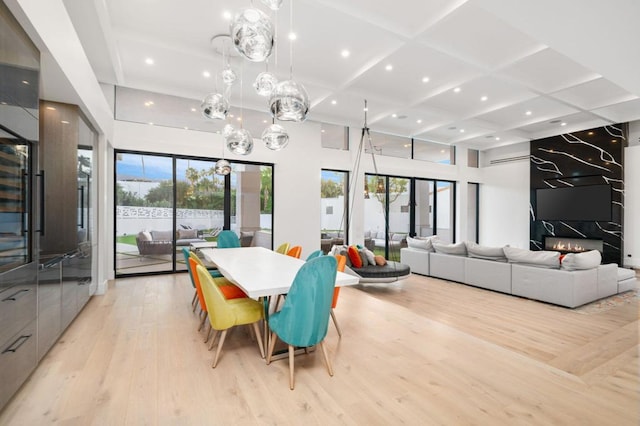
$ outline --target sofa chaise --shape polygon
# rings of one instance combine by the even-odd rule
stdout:
[[[572,308],[606,297],[634,289],[636,285],[636,273],[630,269],[619,268],[617,264],[601,265],[601,254],[596,251],[574,254],[568,254],[561,260],[560,252],[540,251],[533,251],[510,247],[486,247],[473,243],[444,244],[434,239],[417,243],[409,236],[408,247],[401,249],[401,262],[410,266],[412,272],[535,300]]]

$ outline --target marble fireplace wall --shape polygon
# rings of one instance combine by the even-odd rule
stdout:
[[[624,178],[624,147],[628,142],[628,124],[623,123],[531,141],[530,190],[530,249],[535,250],[543,250],[544,235],[578,238],[588,238],[603,239],[603,263],[617,263],[621,265],[623,256]],[[612,221],[550,221],[536,220],[536,189],[545,188],[555,188],[596,184],[610,184],[612,189]]]

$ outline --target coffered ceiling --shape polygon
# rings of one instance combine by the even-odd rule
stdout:
[[[288,78],[291,64],[294,79],[304,84],[311,100],[310,120],[362,128],[364,99],[369,102],[368,125],[374,131],[479,149],[483,149],[578,130],[640,119],[640,50],[635,45],[640,38],[636,17],[640,17],[640,2],[629,0],[602,2],[531,0],[513,2],[494,0],[295,0],[293,4],[293,57],[287,35],[291,30],[291,0],[284,0],[282,9],[272,17],[278,28],[277,48],[269,63],[269,69],[282,79]],[[191,99],[194,106],[216,87],[216,76],[222,69],[222,57],[210,42],[214,35],[229,33],[229,21],[223,15],[252,5],[272,14],[259,0],[108,0],[65,0],[65,4],[99,82]],[[239,106],[258,111],[257,119],[268,120],[266,99],[256,95],[252,85],[256,75],[265,69],[265,63],[254,63],[232,56],[230,65],[243,80],[232,88],[231,103],[239,113]],[[153,104],[152,115],[179,125],[180,117],[193,114],[190,120],[207,120],[185,103]],[[131,98],[144,110],[143,97]],[[222,128],[223,122],[213,122],[212,129]]]

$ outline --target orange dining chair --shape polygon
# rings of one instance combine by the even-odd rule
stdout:
[[[220,334],[220,337],[212,365],[212,369],[216,367],[228,330],[237,325],[252,325],[261,355],[263,359],[265,354],[260,328],[257,323],[264,318],[264,312],[262,303],[247,297],[234,299],[230,300],[226,299],[220,289],[221,287],[215,284],[214,280],[205,268],[200,265],[196,265],[196,270],[200,280],[202,291],[208,310],[208,316],[211,327],[215,333],[211,341],[210,350],[214,345],[217,335]]]
[[[300,259],[302,252],[302,247],[300,246],[294,246],[288,250],[286,254],[289,256],[294,257]]]
[[[288,252],[290,245],[290,243],[286,242],[288,243],[283,243],[275,250],[276,252],[281,254],[285,254]]]
[[[212,271],[208,270],[212,278],[216,279],[216,283],[220,286],[228,287],[230,288],[222,289],[223,293],[227,299],[231,299],[241,297],[246,297],[246,294],[238,287],[234,284],[229,281],[225,278],[216,270]],[[206,267],[200,258],[194,253],[190,251],[190,258],[195,261],[198,265],[203,266],[206,270]],[[195,276],[195,269],[193,269],[193,273]]]
[[[342,334],[334,312],[334,310],[337,304],[340,291],[340,287],[335,287],[334,289],[331,309],[330,314],[335,326],[340,338],[341,338]],[[335,257],[337,261],[337,272],[344,272],[346,264],[346,256],[337,254]]]

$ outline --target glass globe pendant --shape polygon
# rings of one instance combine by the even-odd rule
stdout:
[[[229,162],[227,160],[223,159],[219,159],[215,164],[214,170],[216,175],[228,175],[231,171],[231,166]]]
[[[223,95],[219,93],[212,93],[207,95],[201,104],[201,110],[203,114],[206,118],[215,119],[225,120],[229,109],[229,103]]]
[[[225,68],[221,73],[222,80],[223,82],[226,86],[230,86],[234,84],[236,82],[237,78],[237,74],[230,68]]]
[[[285,129],[281,126],[277,124],[272,124],[263,131],[262,136],[262,140],[267,148],[274,151],[278,151],[286,147],[289,141],[289,136]]]
[[[244,8],[235,16],[230,25],[230,33],[232,40],[234,46],[239,53],[247,59],[254,62],[264,62],[271,54],[274,43],[274,33],[272,24],[267,15],[259,9],[253,8]]]
[[[235,154],[242,155],[247,155],[251,153],[253,148],[253,139],[250,133],[246,129],[241,128],[233,131],[226,138],[226,144],[228,149]]]
[[[259,96],[270,96],[278,82],[274,74],[267,71],[259,73],[254,82],[253,86]]]
[[[222,134],[225,139],[226,141],[226,139],[235,129],[232,125],[227,123],[223,128],[222,130]]]
[[[261,2],[272,10],[279,10],[282,5],[283,1],[284,0],[261,0]]]
[[[282,121],[292,121],[301,122],[305,120],[310,106],[308,95],[303,85],[292,80],[287,80],[278,83],[275,88],[270,97],[269,102],[271,112],[274,117]]]

